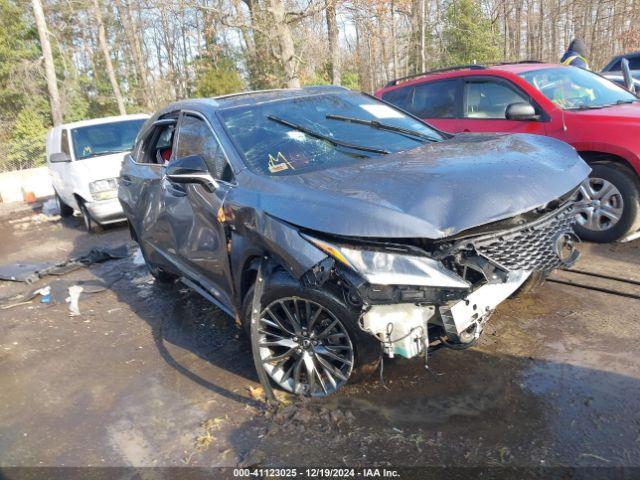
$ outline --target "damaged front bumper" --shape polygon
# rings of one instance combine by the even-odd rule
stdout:
[[[540,216],[536,219],[511,228],[462,236],[441,242],[430,251],[422,250],[422,257],[414,246],[386,245],[372,245],[348,246],[304,236],[335,260],[335,271],[341,283],[347,287],[352,305],[362,308],[360,327],[376,337],[382,343],[384,352],[390,356],[398,355],[409,358],[425,353],[433,339],[463,348],[474,344],[479,337],[486,322],[499,304],[516,292],[534,272],[541,272],[545,275],[558,266],[571,266],[579,256],[574,247],[576,239],[571,228],[575,218],[572,203],[568,203]]]

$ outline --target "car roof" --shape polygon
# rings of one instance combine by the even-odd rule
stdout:
[[[508,72],[517,75],[524,72],[548,68],[562,67],[562,65],[550,63],[544,63],[532,61],[525,61],[518,63],[511,63],[488,65],[463,65],[414,75],[389,82],[382,90],[391,89],[405,85],[418,84],[423,82],[443,78],[455,78],[472,74],[481,74],[496,73],[496,71]]]
[[[292,98],[299,98],[318,94],[334,92],[339,93],[349,92],[350,90],[344,87],[338,86],[309,86],[307,87],[265,90],[249,91],[241,92],[220,96],[208,98],[199,98],[183,100],[171,103],[158,112],[155,116],[161,116],[179,110],[187,110],[191,109],[201,111],[210,111],[221,110],[240,106],[253,105],[264,103],[271,101]]]
[[[115,116],[103,117],[91,119],[77,121],[63,124],[58,126],[58,128],[68,128],[68,129],[81,127],[95,125],[110,123],[121,121],[141,119],[147,119],[151,115],[143,113],[135,114]]]

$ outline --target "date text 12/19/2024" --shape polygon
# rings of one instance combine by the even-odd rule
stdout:
[[[233,476],[237,478],[245,477],[250,478],[295,478],[299,477],[306,478],[399,478],[400,474],[397,470],[382,468],[361,468],[359,469],[347,468],[245,468],[243,469],[234,469]]]

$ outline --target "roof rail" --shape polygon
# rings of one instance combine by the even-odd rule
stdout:
[[[386,84],[386,87],[396,85],[401,82],[404,81],[422,76],[436,73],[440,73],[457,70],[466,69],[477,69],[479,70],[487,68],[483,65],[477,64],[469,64],[465,65],[461,65],[455,66],[439,69],[422,72],[392,80]]]
[[[522,61],[500,62],[495,62],[480,64],[471,64],[454,66],[445,68],[427,71],[407,76],[392,80],[385,85],[385,87],[393,86],[404,81],[426,75],[432,74],[465,69],[480,70],[485,69],[489,66],[498,65],[521,64],[528,63],[543,63],[542,61],[536,60],[520,60]]]

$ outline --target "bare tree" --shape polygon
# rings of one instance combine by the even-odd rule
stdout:
[[[334,85],[341,85],[341,57],[340,59],[339,33],[337,21],[335,0],[325,0],[326,18],[331,67],[331,80]]]
[[[44,59],[46,79],[53,125],[56,126],[62,124],[63,120],[61,111],[60,98],[58,89],[57,80],[50,42],[48,36],[48,30],[42,5],[40,0],[32,0],[33,9]]]
[[[126,111],[123,99],[113,66],[110,53],[109,47],[106,40],[106,32],[99,0],[93,0],[94,14],[97,22],[98,30],[98,40],[104,59],[109,80],[111,84],[118,108],[118,110],[121,115],[125,115]]]
[[[268,0],[268,10],[272,17],[274,30],[278,44],[278,56],[284,70],[286,86],[290,88],[300,88],[300,81],[297,66],[298,61],[295,55],[294,43],[290,26],[287,20],[287,12],[284,0]]]

